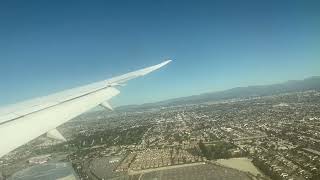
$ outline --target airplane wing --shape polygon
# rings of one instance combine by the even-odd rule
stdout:
[[[118,86],[127,81],[147,74],[168,64],[172,60],[168,60],[156,65],[109,79],[84,86],[67,90],[47,96],[38,98],[1,108],[0,109],[0,157],[6,154],[20,146],[46,133],[48,137],[51,137],[56,139],[65,140],[63,136],[55,128],[96,106],[100,105],[104,107],[111,108],[107,101],[121,92],[114,87]]]

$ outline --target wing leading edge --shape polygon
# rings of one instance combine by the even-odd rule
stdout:
[[[109,79],[84,86],[68,90],[43,97],[27,101],[6,107],[0,108],[0,157],[1,157],[9,152],[39,136],[46,133],[51,136],[56,135],[58,139],[63,139],[55,128],[81,114],[99,105],[106,107],[108,100],[120,93],[121,92],[114,87],[118,86],[127,81],[147,74],[168,64],[172,60],[168,60],[157,65],[142,69]]]

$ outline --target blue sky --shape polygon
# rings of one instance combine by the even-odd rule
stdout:
[[[79,1],[53,1],[41,0],[35,1],[9,0],[0,2],[0,105],[8,104],[101,80],[133,70],[158,63],[169,58],[173,60],[170,65],[150,75],[129,82],[128,86],[121,88],[121,94],[112,101],[113,105],[137,104],[225,89],[241,86],[275,83],[295,79],[301,79],[320,74],[320,1],[315,0],[301,1],[288,0],[248,1],[229,0],[213,1],[177,1],[173,0],[163,1]]]

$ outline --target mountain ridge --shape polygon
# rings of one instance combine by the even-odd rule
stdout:
[[[120,106],[114,109],[118,110],[139,109],[149,108],[153,108],[165,106],[170,106],[192,104],[198,104],[213,101],[218,101],[230,99],[235,98],[241,98],[258,96],[262,96],[273,95],[283,93],[303,91],[312,90],[320,90],[320,76],[312,76],[301,80],[289,80],[285,82],[267,85],[257,85],[242,87],[235,87],[230,89],[219,91],[204,93],[198,95],[194,95],[188,96],[169,99],[157,102],[141,104],[139,105],[130,105]]]

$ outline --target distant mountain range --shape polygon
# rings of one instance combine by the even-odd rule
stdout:
[[[265,96],[279,94],[284,93],[304,91],[311,90],[320,90],[320,76],[312,76],[314,77],[307,78],[303,80],[292,80],[282,83],[278,84],[266,85],[253,86],[243,87],[238,87],[222,91],[207,93],[196,95],[171,99],[163,101],[153,103],[149,103],[140,105],[132,105],[122,106],[115,109],[119,110],[137,110],[142,109],[155,108],[165,106],[171,106],[191,104],[197,104],[201,103],[218,101],[236,98],[242,98],[258,96]]]

